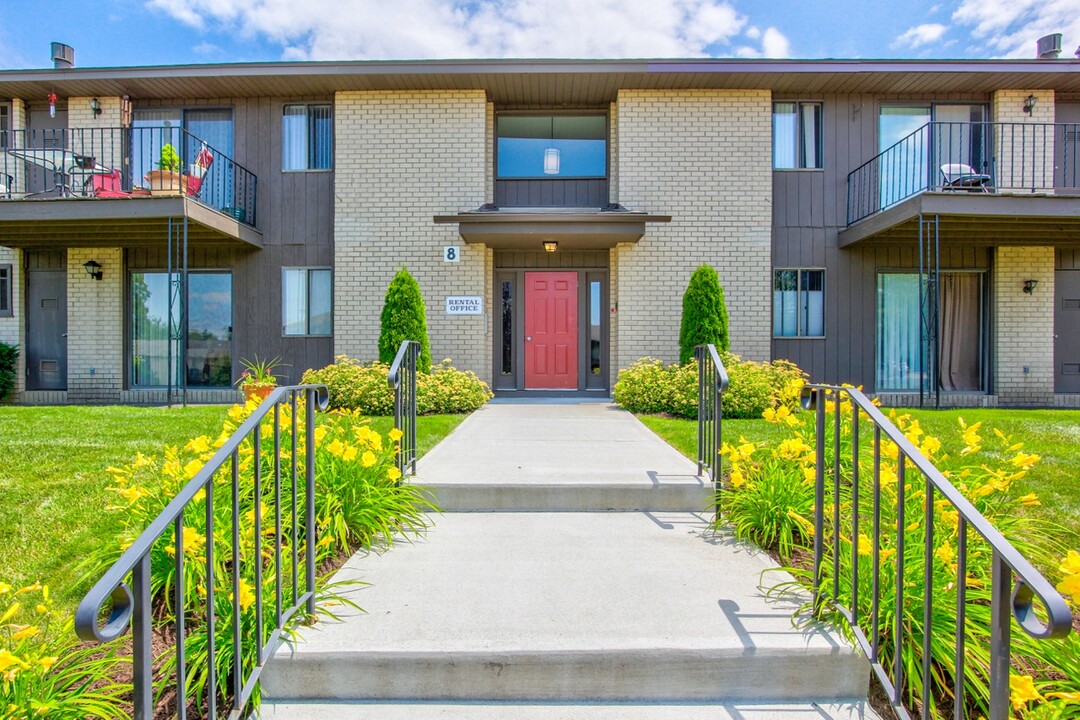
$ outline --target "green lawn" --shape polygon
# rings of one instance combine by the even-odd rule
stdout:
[[[937,410],[897,409],[916,417],[926,431],[942,439],[955,439],[959,416],[968,423],[983,422],[982,437],[995,439],[990,428],[997,428],[1017,442],[1024,442],[1024,452],[1039,454],[1042,460],[1014,486],[1018,494],[1037,493],[1042,504],[1030,511],[1066,528],[1066,542],[1073,547],[1080,547],[1080,410],[1011,410],[989,409]],[[696,459],[696,421],[654,416],[639,416],[643,423],[688,457]],[[784,428],[761,420],[723,420],[723,436],[726,442],[734,442],[742,436],[754,442],[773,441],[784,436]],[[983,444],[986,449],[996,449],[997,444],[989,439]]]
[[[114,499],[104,488],[112,482],[105,468],[130,462],[137,452],[158,453],[164,444],[179,444],[204,433],[216,438],[227,410],[222,406],[195,406],[181,409],[118,407],[22,407],[0,406],[0,545],[4,562],[0,566],[0,582],[22,585],[38,580],[49,584],[61,606],[71,610],[87,587],[76,584],[78,565],[89,550],[102,542],[110,542],[116,519],[103,509]],[[424,454],[463,420],[465,415],[439,415],[419,418],[417,437],[419,453]],[[373,428],[385,434],[392,426],[392,418],[374,418]]]

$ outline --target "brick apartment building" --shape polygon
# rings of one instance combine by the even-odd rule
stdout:
[[[21,346],[18,402],[162,402],[170,389],[184,389],[190,402],[232,399],[241,359],[281,357],[289,381],[343,353],[364,360],[377,356],[378,316],[387,283],[403,264],[417,277],[425,297],[433,355],[475,372],[501,393],[609,393],[620,369],[642,356],[676,359],[681,297],[693,268],[707,262],[718,270],[727,295],[733,351],[751,359],[789,358],[821,381],[858,383],[891,401],[971,405],[1078,405],[1080,396],[1080,62],[1062,59],[991,61],[694,60],[643,61],[473,61],[289,63],[0,71],[0,340]],[[165,144],[178,151],[180,184],[171,191],[155,176]]]

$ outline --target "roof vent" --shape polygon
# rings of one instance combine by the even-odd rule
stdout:
[[[51,45],[51,53],[55,69],[72,69],[75,65],[74,48],[65,44],[54,41]]]
[[[1037,59],[1050,60],[1057,59],[1062,50],[1062,33],[1055,33],[1040,38],[1037,42]]]

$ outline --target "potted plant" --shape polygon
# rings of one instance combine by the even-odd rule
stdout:
[[[275,358],[271,360],[261,360],[256,356],[253,360],[241,359],[241,364],[244,368],[236,386],[243,391],[245,396],[245,401],[250,401],[254,399],[263,400],[277,387],[277,379],[273,372],[277,367],[281,366],[280,358]]]
[[[145,174],[145,179],[149,185],[151,195],[177,195],[186,193],[186,177],[180,174],[181,159],[176,149],[171,143],[167,143],[161,149],[158,165],[159,170],[152,170]]]

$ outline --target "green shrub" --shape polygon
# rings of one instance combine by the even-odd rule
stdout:
[[[0,342],[0,401],[6,399],[13,390],[15,386],[17,361],[19,355],[19,351],[17,346]]]
[[[381,327],[378,345],[380,361],[388,365],[392,364],[401,343],[406,340],[418,341],[421,347],[418,368],[423,373],[430,372],[432,361],[425,314],[425,306],[419,286],[411,274],[403,267],[395,276],[388,287],[381,314]]]
[[[693,360],[695,347],[700,344],[714,344],[719,351],[727,351],[730,346],[728,334],[728,316],[722,288],[716,271],[710,265],[700,265],[693,274],[683,297],[682,316],[679,341],[680,345],[680,363],[684,365]]]
[[[328,386],[331,407],[356,411],[366,415],[393,415],[393,393],[387,382],[389,365],[378,361],[366,365],[341,354],[333,364],[318,370],[309,370],[304,374],[302,382],[324,384]],[[492,395],[487,385],[472,372],[456,370],[447,358],[433,368],[430,374],[417,374],[417,414],[448,414],[472,412],[482,406]]]
[[[679,417],[697,418],[698,391],[697,366],[693,359],[689,364],[664,366],[663,361],[653,358],[643,358],[621,371],[613,392],[616,403],[632,412],[655,414],[667,414]],[[765,363],[746,361],[731,353],[723,353],[722,358],[729,375],[729,387],[722,397],[724,418],[759,418],[766,409],[783,405],[793,410],[797,407],[798,394],[806,380],[806,375],[794,364],[781,360]]]

